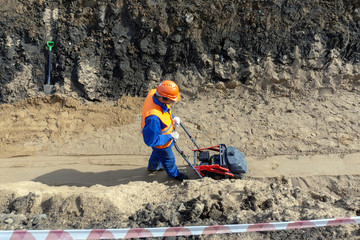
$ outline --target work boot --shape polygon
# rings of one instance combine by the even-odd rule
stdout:
[[[163,171],[164,169],[162,165],[157,169],[153,170],[154,169],[149,169],[148,167],[148,171],[152,173],[155,172],[159,171]]]
[[[180,181],[184,181],[182,180],[187,179],[190,178],[186,175],[182,173],[180,173],[174,178]]]

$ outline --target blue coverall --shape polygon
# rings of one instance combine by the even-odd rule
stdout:
[[[156,146],[160,146],[166,143],[172,139],[171,134],[160,135],[161,129],[165,127],[165,126],[156,115],[151,115],[145,118],[145,123],[144,127],[142,131],[145,144],[153,149],[152,153],[149,159],[148,168],[150,170],[159,170],[162,166],[169,177],[177,177],[180,173],[175,163],[175,158],[174,154],[172,150],[173,141],[169,147],[161,149],[154,147]],[[162,104],[154,95],[153,98],[154,103],[160,106],[164,113],[170,110],[166,104]]]

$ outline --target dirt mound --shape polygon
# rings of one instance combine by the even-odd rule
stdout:
[[[6,204],[1,204],[0,220],[6,223],[2,229],[65,229],[80,228],[84,229],[101,228],[155,227],[234,224],[241,223],[256,223],[335,218],[358,215],[360,211],[359,199],[360,195],[358,187],[360,183],[360,176],[346,176],[342,177],[280,178],[266,179],[226,180],[213,180],[209,178],[195,181],[187,181],[180,185],[166,186],[162,184],[141,182],[113,187],[96,186],[88,188],[49,187],[42,184],[26,182],[10,184],[1,188],[1,202]],[[291,239],[313,237],[345,239],[355,239],[359,234],[357,225],[336,227],[253,234],[243,234],[239,236],[255,237],[266,239],[281,239],[285,236]],[[140,197],[135,191],[142,193]]]

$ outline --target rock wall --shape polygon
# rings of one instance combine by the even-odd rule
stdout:
[[[358,91],[360,83],[360,2],[348,0],[333,1],[329,0],[199,0],[193,1],[135,0],[3,0],[0,18],[0,102],[10,102],[42,93],[48,77],[49,50],[45,42],[53,40],[55,44],[51,53],[51,82],[56,92],[93,101],[118,99],[121,95],[143,96],[162,79],[173,79],[180,85],[183,93],[192,95],[210,88],[228,88],[243,87],[264,93],[269,92],[284,95],[307,92],[312,89],[332,92],[339,88]]]

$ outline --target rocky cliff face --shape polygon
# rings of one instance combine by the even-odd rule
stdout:
[[[51,56],[51,84],[55,86],[55,92],[94,101],[118,98],[122,95],[143,96],[147,93],[148,89],[164,79],[171,79],[180,84],[183,93],[191,95],[210,88],[228,88],[241,87],[284,95],[308,92],[311,88],[318,92],[327,91],[333,92],[338,88],[345,88],[358,91],[360,78],[360,2],[347,0],[332,1],[294,0],[211,0],[181,1],[149,0],[47,0],[3,0],[0,18],[0,102],[11,102],[41,93],[48,76],[49,50],[45,43],[52,40],[55,44]]]

